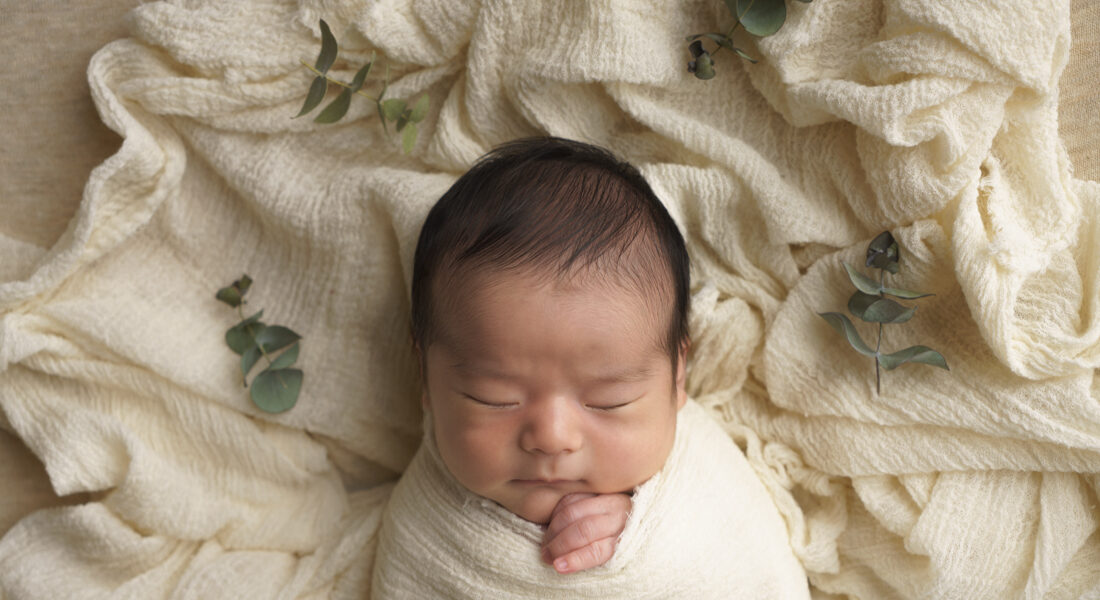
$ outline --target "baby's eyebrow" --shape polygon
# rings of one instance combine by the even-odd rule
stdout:
[[[633,383],[646,380],[654,374],[654,369],[648,366],[641,366],[603,371],[584,377],[587,381],[596,384]],[[507,380],[512,380],[520,378],[513,374],[482,365],[471,364],[461,359],[450,364],[453,369],[475,376],[488,379]]]
[[[654,373],[653,369],[647,366],[614,370],[600,373],[590,379],[597,383],[630,383],[643,381],[651,377]]]
[[[512,374],[482,365],[472,364],[462,360],[458,360],[450,364],[452,368],[467,374],[482,378],[502,380],[511,380],[519,378]]]

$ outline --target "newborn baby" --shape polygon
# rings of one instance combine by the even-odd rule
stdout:
[[[599,148],[552,137],[516,141],[491,152],[453,185],[428,214],[416,249],[412,289],[412,329],[423,375],[424,444],[393,493],[383,518],[372,585],[373,597],[693,597],[809,598],[804,574],[791,553],[781,518],[738,449],[685,393],[685,364],[688,347],[689,263],[684,241],[671,217],[637,171]],[[678,423],[678,416],[691,412],[691,421]]]

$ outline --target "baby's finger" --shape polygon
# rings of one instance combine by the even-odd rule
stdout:
[[[607,538],[616,539],[625,526],[625,515],[619,514],[594,514],[573,522],[547,541],[544,545],[550,556],[555,558],[563,556],[589,545],[596,541]]]
[[[596,497],[598,494],[586,492],[575,492],[564,495],[560,500],[552,511],[550,518],[550,522],[566,507],[577,502],[590,498]]]
[[[554,560],[554,567],[556,571],[563,574],[575,572],[595,567],[606,563],[613,555],[616,539],[612,537],[602,539]]]
[[[621,514],[624,527],[626,515],[631,510],[631,501],[629,497],[623,494],[605,494],[576,499],[570,504],[564,505],[560,502],[552,514],[543,538],[544,542],[552,539],[568,526],[581,519],[599,514]]]

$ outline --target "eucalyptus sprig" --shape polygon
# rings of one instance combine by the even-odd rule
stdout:
[[[427,94],[422,94],[411,106],[406,100],[396,98],[384,99],[389,83],[389,68],[387,64],[381,90],[377,97],[369,95],[362,90],[375,62],[375,55],[372,51],[370,60],[357,71],[351,82],[344,82],[330,77],[327,73],[335,62],[338,52],[338,44],[327,23],[322,19],[320,24],[322,47],[313,67],[302,60],[302,64],[316,74],[302,107],[296,118],[303,116],[319,106],[327,94],[330,84],[343,88],[339,95],[316,116],[314,121],[320,123],[333,123],[344,117],[349,109],[352,95],[359,95],[374,102],[385,129],[388,133],[388,122],[393,122],[397,131],[401,133],[403,150],[406,154],[412,151],[418,135],[418,125],[427,115],[430,102]]]
[[[880,366],[890,371],[908,362],[922,363],[949,370],[945,358],[938,352],[924,345],[912,346],[893,353],[880,352],[884,324],[899,324],[910,320],[916,311],[916,307],[907,307],[887,297],[891,296],[903,299],[914,299],[930,296],[934,294],[889,287],[884,284],[886,273],[898,274],[900,255],[897,244],[890,231],[879,234],[869,245],[866,254],[866,266],[880,269],[880,278],[876,280],[858,271],[847,263],[843,264],[850,280],[857,289],[848,302],[848,311],[865,322],[878,324],[878,340],[873,350],[863,341],[851,320],[844,314],[836,312],[817,313],[847,339],[848,343],[858,352],[875,359],[876,393],[880,393]]]
[[[713,56],[724,48],[732,51],[742,58],[752,63],[758,62],[743,50],[735,46],[732,37],[739,26],[749,33],[759,37],[770,36],[778,31],[785,22],[786,14],[785,0],[725,0],[725,5],[735,19],[733,26],[725,33],[705,33],[688,36],[686,40],[690,42],[689,48],[692,58],[688,63],[688,71],[693,73],[699,79],[712,79],[715,75]],[[718,45],[712,53],[705,49],[700,38],[706,38]],[[813,0],[797,0],[807,4]]]
[[[243,386],[248,387],[247,375],[261,358],[268,363],[267,367],[253,379],[250,391],[251,400],[260,409],[269,413],[281,413],[293,407],[298,399],[303,379],[303,372],[299,369],[289,368],[298,359],[300,335],[285,327],[277,325],[268,325],[259,320],[263,314],[262,310],[245,319],[241,305],[248,303],[243,299],[253,280],[246,274],[230,285],[217,290],[216,299],[236,308],[242,320],[226,332],[225,340],[230,349],[240,356],[240,366]],[[273,358],[274,353],[288,346],[288,349]]]

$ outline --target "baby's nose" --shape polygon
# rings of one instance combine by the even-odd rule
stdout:
[[[583,436],[576,412],[572,406],[573,402],[567,398],[550,398],[531,403],[528,407],[528,413],[520,441],[522,448],[527,451],[554,455],[578,451],[583,443]]]

